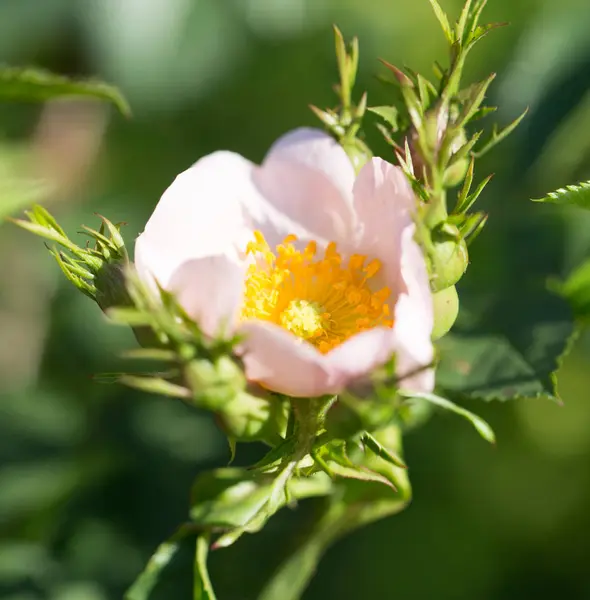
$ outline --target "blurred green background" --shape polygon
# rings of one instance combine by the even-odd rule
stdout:
[[[72,234],[80,224],[95,225],[94,211],[128,224],[124,230],[129,247],[172,178],[206,153],[226,147],[259,161],[276,136],[298,125],[317,125],[306,105],[332,106],[331,86],[336,76],[331,24],[337,23],[347,37],[358,34],[361,46],[360,91],[368,88],[370,105],[387,103],[386,91],[375,79],[379,57],[429,73],[432,59],[443,59],[444,39],[425,0],[4,0],[0,1],[0,61],[15,65],[39,65],[65,74],[98,76],[122,87],[135,113],[130,121],[93,104],[63,103],[45,107],[3,104],[0,111],[0,163],[4,177],[0,209],[5,214],[26,190],[10,187],[9,166],[29,164],[54,177],[58,188],[44,203]],[[99,309],[65,282],[39,240],[6,223],[0,226],[0,598],[7,600],[119,600],[156,547],[187,516],[189,484],[199,471],[227,463],[229,450],[209,417],[178,403],[129,391],[99,376],[126,368],[117,353],[135,344],[128,331],[108,325]],[[416,497],[408,511],[349,536],[329,552],[304,599],[501,600],[590,598],[590,368],[590,338],[582,333],[559,373],[563,408],[544,400],[469,405],[496,428],[498,447],[487,446],[462,420],[441,414],[408,436],[405,447]],[[471,270],[460,288],[464,295],[477,288],[508,295],[524,280],[566,275],[590,253],[590,217],[578,211],[531,204],[528,199],[590,175],[590,3],[586,0],[493,0],[484,14],[487,21],[510,21],[512,26],[495,32],[474,50],[467,71],[471,79],[499,72],[490,95],[501,108],[489,121],[510,122],[528,105],[532,111],[516,134],[480,163],[479,174],[497,173],[481,201],[492,217],[473,249]],[[280,515],[260,536],[248,536],[231,549],[214,553],[211,572],[222,600],[251,600],[265,564],[287,546],[287,534],[300,523],[298,513]],[[392,158],[368,122],[368,138],[381,154]],[[239,463],[257,457],[261,448],[240,448]],[[452,15],[457,14],[461,0],[440,0]]]

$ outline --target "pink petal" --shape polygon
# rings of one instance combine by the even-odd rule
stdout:
[[[179,175],[163,195],[136,244],[136,262],[141,265],[140,273],[148,272],[158,280],[162,286],[166,287],[172,276],[183,263],[192,259],[221,254],[236,255],[236,247],[244,247],[251,238],[251,220],[260,213],[263,201],[252,184],[251,177],[254,165],[239,155],[229,152],[217,152],[199,160],[194,166]]]
[[[254,181],[260,192],[276,210],[298,226],[293,233],[299,234],[297,228],[309,233],[308,237],[319,242],[345,240],[351,236],[353,223],[352,202],[352,191],[355,175],[353,166],[341,146],[328,135],[316,129],[302,128],[286,134],[273,145],[260,168],[254,174]]]
[[[334,393],[330,387],[330,377],[325,365],[325,357],[312,345],[300,340],[284,329],[272,323],[260,321],[250,321],[242,324],[238,332],[244,335],[244,340],[240,349],[243,358],[247,379],[273,391],[295,397],[314,397],[329,393]]]
[[[358,243],[362,252],[382,261],[384,282],[391,287],[396,303],[394,309],[393,345],[395,349],[397,374],[405,379],[404,386],[423,391],[431,391],[434,383],[432,369],[423,369],[432,362],[433,350],[431,340],[433,321],[432,297],[426,265],[422,250],[414,238],[415,226],[413,219],[416,200],[407,179],[400,169],[380,159],[372,159],[360,172],[354,188],[354,205],[360,229]]]
[[[243,298],[244,266],[235,262],[224,256],[215,256],[198,259],[192,259],[182,264],[173,275],[168,286],[168,290],[176,295],[177,300],[187,313],[191,317],[197,322],[205,334],[212,336],[217,336],[233,333],[242,306]]]
[[[326,354],[327,363],[332,374],[332,385],[340,391],[344,389],[355,380],[363,378],[370,374],[374,369],[383,365],[392,357],[395,345],[395,341],[392,329],[384,327],[378,327],[353,336]]]
[[[415,209],[415,197],[406,177],[400,169],[381,159],[375,157],[361,169],[354,186],[354,208],[357,220],[359,249],[373,258],[379,258],[383,263],[385,279],[392,289],[400,291],[404,287],[401,273],[402,233],[406,228],[414,226],[412,216]]]
[[[395,308],[394,335],[394,346],[396,361],[396,373],[399,379],[399,387],[413,392],[431,392],[434,387],[434,370],[432,366],[434,354],[431,338],[432,325],[426,322],[423,307],[415,299],[403,293],[399,298]]]

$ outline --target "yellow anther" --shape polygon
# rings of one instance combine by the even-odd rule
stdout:
[[[357,333],[379,326],[393,326],[387,302],[392,292],[386,286],[373,293],[367,283],[381,268],[381,261],[374,259],[367,263],[367,256],[358,254],[343,258],[332,241],[325,248],[323,258],[316,258],[317,246],[315,241],[308,242],[303,251],[297,250],[293,244],[298,238],[290,234],[272,251],[261,232],[255,231],[253,241],[246,246],[247,253],[258,255],[258,260],[248,267],[246,281],[242,319],[258,319],[272,322],[283,327],[295,335],[314,345],[324,354]]]

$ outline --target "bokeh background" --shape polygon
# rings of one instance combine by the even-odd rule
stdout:
[[[45,107],[4,104],[0,107],[1,204],[11,202],[5,170],[26,162],[55,178],[59,189],[44,200],[69,233],[97,222],[94,211],[127,223],[124,231],[129,247],[172,177],[206,153],[226,147],[259,161],[276,136],[295,126],[316,124],[307,104],[334,105],[331,86],[336,76],[331,24],[336,22],[347,36],[359,35],[361,47],[360,91],[367,88],[371,105],[387,103],[387,91],[375,80],[379,57],[429,73],[432,59],[444,60],[444,39],[425,0],[4,0],[0,1],[0,61],[15,65],[38,65],[69,75],[97,76],[119,85],[134,109],[130,121],[97,104],[61,103]],[[109,382],[108,373],[125,370],[118,353],[135,344],[129,332],[108,324],[97,307],[66,283],[40,241],[7,223],[0,225],[0,598],[7,600],[119,600],[156,547],[187,515],[189,485],[199,471],[227,463],[229,451],[210,418],[180,403],[136,393]],[[590,598],[590,338],[582,332],[559,372],[563,406],[540,400],[469,405],[492,423],[498,436],[497,448],[488,446],[460,419],[440,414],[407,436],[405,447],[416,497],[408,511],[349,536],[329,552],[304,599],[502,600]],[[487,21],[511,21],[511,26],[495,32],[474,50],[467,71],[471,79],[499,72],[490,94],[501,109],[491,118],[507,124],[529,105],[531,112],[516,134],[480,163],[479,175],[497,173],[482,201],[492,218],[472,250],[472,269],[461,288],[488,286],[508,295],[515,280],[565,275],[590,254],[590,218],[581,212],[531,205],[528,199],[590,175],[590,3],[586,0],[492,0],[485,14]],[[251,600],[266,561],[286,545],[286,532],[297,525],[298,514],[272,519],[268,531],[212,556],[212,574],[222,600]],[[390,156],[368,121],[368,138],[384,156]],[[239,461],[253,459],[260,448],[240,448]],[[452,15],[458,13],[461,0],[440,0]]]

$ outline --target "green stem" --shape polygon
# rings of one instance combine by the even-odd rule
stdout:
[[[258,600],[299,600],[315,573],[320,560],[331,545],[347,534],[367,524],[397,513],[406,507],[410,498],[409,484],[401,485],[397,494],[392,494],[391,489],[381,488],[373,484],[361,484],[360,488],[357,481],[343,480],[337,487],[336,493],[331,497],[323,501],[323,505],[313,521],[304,538],[273,575],[259,595]],[[400,441],[399,430],[394,425],[377,435],[382,443],[392,446],[399,452]]]

